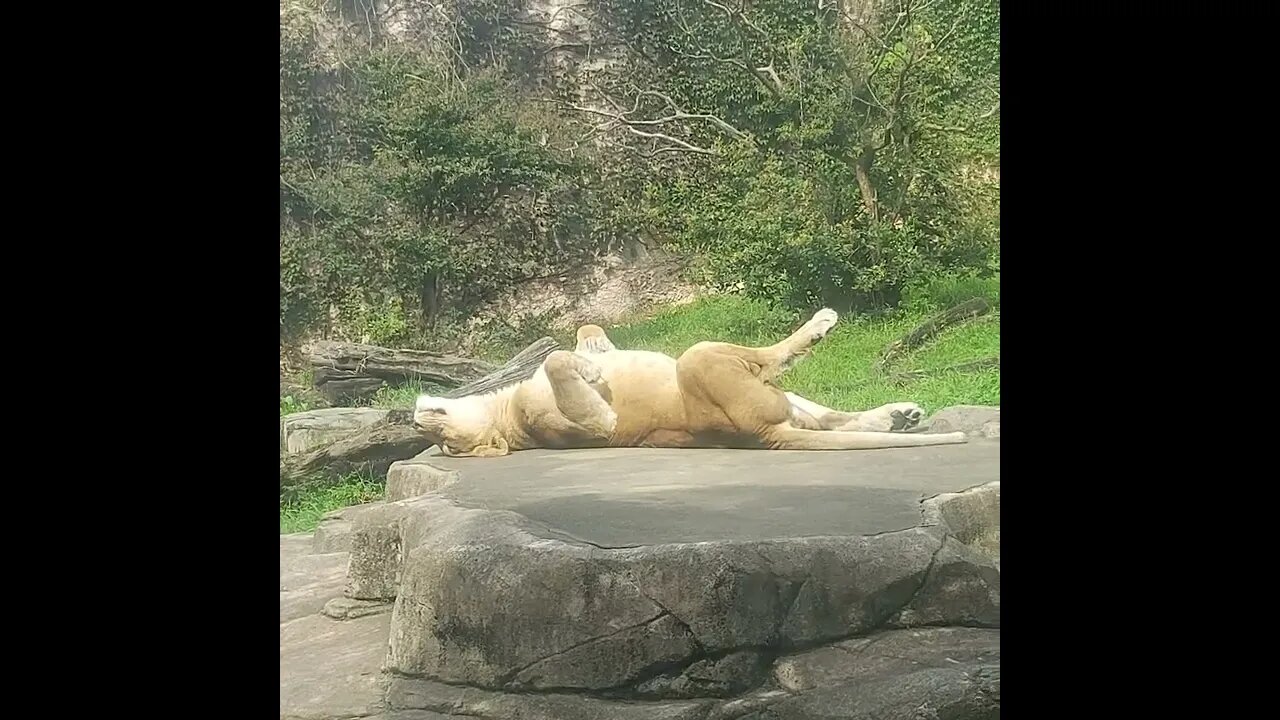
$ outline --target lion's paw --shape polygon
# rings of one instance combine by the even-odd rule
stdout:
[[[825,337],[836,324],[838,320],[838,314],[833,310],[829,308],[824,308],[815,313],[811,320],[807,323],[808,329],[815,341],[819,340]]]
[[[579,364],[579,373],[585,382],[592,385],[600,383],[602,379],[602,372],[599,366],[589,360],[585,360]]]
[[[838,429],[843,430],[874,432],[899,432],[909,430],[917,426],[924,418],[924,411],[917,403],[891,403],[877,408],[859,413],[856,418]]]
[[[611,409],[607,409],[604,413],[592,419],[592,422],[581,424],[591,432],[593,436],[600,438],[608,438],[612,436],[616,428],[618,420],[617,414]]]
[[[890,431],[902,431],[911,429],[917,426],[924,418],[923,408],[914,403],[898,403],[890,406],[889,414],[891,422]]]
[[[616,348],[607,337],[601,336],[593,336],[585,339],[580,342],[577,348],[578,352],[589,354],[599,354],[616,350]]]

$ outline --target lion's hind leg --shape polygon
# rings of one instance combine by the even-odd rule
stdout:
[[[782,391],[761,381],[750,369],[746,360],[733,353],[725,353],[713,345],[696,352],[687,352],[678,363],[678,381],[683,398],[690,433],[734,438],[735,445],[785,450],[851,450],[914,447],[966,443],[965,433],[935,434],[853,431],[816,427],[826,415],[822,406],[809,402],[797,405]]]
[[[722,342],[700,342],[687,349],[685,355],[711,353],[734,357],[744,362],[753,375],[766,383],[771,383],[788,369],[829,333],[839,319],[837,313],[830,309],[822,309],[793,334],[774,345],[763,347],[751,347]]]
[[[617,349],[599,325],[583,325],[577,331],[577,343],[574,352],[588,354],[609,352]]]

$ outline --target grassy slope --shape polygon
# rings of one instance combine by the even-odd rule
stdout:
[[[1000,404],[1000,375],[998,369],[971,373],[947,373],[897,385],[875,375],[873,365],[884,346],[912,329],[928,313],[922,309],[889,319],[843,319],[829,336],[783,378],[782,386],[816,402],[838,409],[858,410],[898,401],[914,401],[930,412],[951,404]],[[652,317],[605,329],[618,348],[654,350],[676,355],[699,340],[712,339],[751,345],[771,344],[795,329],[804,319],[769,310],[765,305],[736,297],[716,297],[661,312]],[[890,371],[937,368],[1000,354],[1000,325],[998,313],[948,331],[895,365]],[[311,530],[325,512],[345,506],[376,500],[382,494],[381,482],[353,475],[337,486],[307,493],[281,505],[281,533]],[[972,288],[943,287],[912,304],[927,309],[983,293],[998,302],[998,284]],[[434,388],[413,386],[381,390],[373,404],[383,407],[411,407],[417,394]],[[282,406],[281,415],[305,408]]]

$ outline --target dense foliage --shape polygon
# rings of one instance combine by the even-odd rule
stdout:
[[[705,281],[790,307],[893,305],[904,287],[942,272],[998,269],[998,183],[983,179],[999,162],[999,0],[886,0],[858,5],[825,0],[587,0],[549,20],[522,12],[522,0],[462,0],[449,9],[423,3],[424,15],[392,32],[386,18],[359,12],[366,0],[326,8],[290,0],[281,13],[281,340],[345,327],[385,343],[412,343],[426,325],[440,333],[470,308],[512,283],[640,240],[691,253]]]

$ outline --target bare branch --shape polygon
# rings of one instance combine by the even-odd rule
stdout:
[[[968,132],[967,128],[962,126],[945,126],[932,123],[924,123],[919,126],[923,129],[942,132]]]
[[[773,68],[772,59],[766,66],[756,67],[750,61],[750,52],[746,37],[742,30],[743,25],[749,27],[761,36],[767,45],[769,37],[761,28],[744,15],[742,10],[734,10],[713,0],[703,0],[704,4],[715,8],[724,13],[738,39],[738,58],[722,57],[711,51],[689,27],[685,17],[683,5],[678,2],[676,23],[691,45],[698,50],[695,54],[671,46],[671,51],[675,54],[693,59],[709,59],[719,63],[731,65],[745,71],[773,96],[780,97],[785,91],[782,81]],[[772,54],[771,50],[766,49],[767,53]]]
[[[718,154],[714,151],[698,147],[681,140],[661,133],[651,133],[639,130],[628,124],[624,124],[623,127],[633,134],[638,136],[655,139],[664,140],[674,144],[696,154],[710,155],[714,156]]]
[[[772,62],[765,66],[756,68],[753,73],[759,78],[761,74],[767,76],[773,84],[773,88],[775,95],[781,95],[785,90],[781,80],[775,70]]]
[[[748,136],[719,117],[706,113],[686,113],[670,96],[655,90],[637,90],[633,105],[627,110],[616,100],[593,85],[593,89],[612,107],[613,111],[569,103],[566,108],[603,118],[607,121],[594,126],[591,131],[593,137],[613,128],[622,128],[632,135],[654,141],[655,146],[660,142],[668,144],[664,147],[657,147],[644,157],[652,157],[663,152],[687,152],[705,155],[719,155],[715,151],[701,147],[663,132],[655,132],[656,128],[693,121],[707,122],[723,133],[735,139],[749,140]],[[662,102],[670,112],[657,118],[638,116],[644,98],[653,98]]]
[[[628,120],[632,124],[659,124],[675,120],[703,120],[709,122],[725,133],[736,139],[748,139],[745,134],[715,115],[703,113],[688,113],[683,110],[668,96],[660,92],[652,90],[645,90],[638,93],[637,104],[640,97],[649,96],[656,97],[665,102],[667,106],[674,111],[674,115],[654,121],[640,121]]]
[[[724,12],[727,18],[731,19],[734,15],[733,11],[728,8],[727,6],[714,2],[714,0],[703,0],[704,4],[714,7]]]

